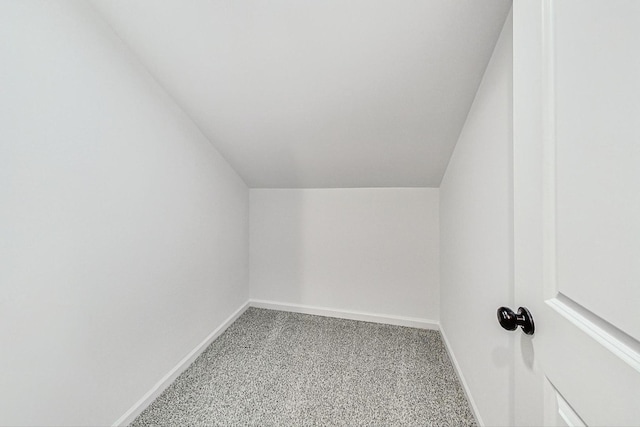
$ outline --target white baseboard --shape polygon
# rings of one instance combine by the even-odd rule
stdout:
[[[239,317],[244,313],[249,306],[249,302],[246,302],[190,352],[137,402],[116,421],[113,424],[113,426],[125,426],[129,424],[161,394],[183,371],[187,369],[204,350],[218,337]]]
[[[112,426],[125,426],[131,423],[145,409],[185,370],[189,367],[201,353],[250,307],[269,309],[361,321],[411,327],[424,329],[439,330],[439,323],[434,320],[391,315],[385,315],[333,309],[329,308],[251,299],[240,307],[188,354],[172,369],[155,384],[146,394],[117,420]],[[468,388],[460,372],[459,367],[450,349],[446,336],[442,333],[446,348],[454,364],[457,373],[466,392],[479,425],[484,425],[480,420],[475,406],[470,396]]]
[[[437,321],[428,319],[379,314],[333,309],[329,308],[279,302],[263,300],[250,299],[249,303],[251,307],[261,308],[307,314],[361,321],[411,327],[425,329],[439,330],[439,324]]]
[[[477,405],[476,405],[471,393],[470,389],[462,373],[461,369],[455,356],[445,333],[444,329],[440,325],[440,333],[443,339],[445,346],[447,352],[452,362],[455,371],[464,390],[471,407],[474,416],[478,425],[484,427],[485,425],[480,416]]]

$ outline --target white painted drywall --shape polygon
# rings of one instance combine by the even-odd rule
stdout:
[[[438,187],[510,5],[510,0],[430,0],[408,1],[382,0],[268,0],[217,1],[93,0],[118,33],[198,124],[252,188]]]
[[[250,189],[250,270],[251,298],[358,312],[437,320],[439,303],[438,255],[438,189]]]
[[[441,325],[464,377],[482,421],[487,425],[512,425],[511,406],[513,363],[513,335],[499,327],[495,313],[499,306],[512,305],[513,285],[512,120],[512,22],[509,16],[499,39],[444,177],[440,190]]]
[[[133,58],[87,2],[56,1],[0,1],[0,260],[0,425],[111,425],[248,298],[248,190],[243,182],[192,123]]]

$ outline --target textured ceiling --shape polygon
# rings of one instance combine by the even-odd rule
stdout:
[[[268,0],[215,1],[211,0],[95,0],[94,5],[171,96],[186,111],[250,187],[310,188],[327,187],[438,187],[511,3],[506,0]]]

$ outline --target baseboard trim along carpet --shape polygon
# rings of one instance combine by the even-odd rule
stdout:
[[[452,362],[455,371],[462,386],[465,393],[473,414],[475,418],[477,423],[479,427],[484,427],[485,425],[481,418],[479,413],[478,408],[473,398],[469,387],[463,375],[457,359],[456,359],[446,335],[444,330],[440,325],[439,330],[441,335],[448,355]]]
[[[473,414],[479,426],[484,426],[477,407],[470,392],[470,390],[444,331],[440,326],[438,321],[428,319],[358,312],[297,304],[285,303],[273,301],[251,299],[240,307],[188,354],[156,384],[136,403],[115,422],[113,426],[125,426],[129,424],[139,415],[184,371],[194,362],[201,353],[250,307],[284,311],[296,313],[316,315],[336,318],[426,329],[440,331],[445,347],[468,400]]]
[[[476,427],[476,421],[438,331],[251,307],[213,343],[134,421],[130,427],[219,426],[288,426],[308,425],[321,426],[414,426],[418,425]]]
[[[201,353],[233,323],[250,307],[250,303],[246,302],[230,316],[189,353],[157,383],[136,403],[116,421],[113,424],[113,426],[127,426],[139,415],[184,371],[194,362]]]
[[[343,310],[339,310],[322,307],[311,306],[298,304],[284,303],[273,301],[251,299],[249,303],[251,307],[285,311],[297,313],[361,321],[424,329],[439,330],[439,323],[434,320],[390,315],[386,315]]]

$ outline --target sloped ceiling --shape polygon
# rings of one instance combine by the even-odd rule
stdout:
[[[394,187],[438,187],[511,3],[505,0],[389,0],[95,0],[94,5],[172,97],[185,110],[251,188]]]

